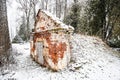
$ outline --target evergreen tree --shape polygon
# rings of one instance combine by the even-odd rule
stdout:
[[[80,22],[80,15],[81,7],[78,2],[79,1],[75,0],[71,8],[71,10],[69,14],[70,15],[68,15],[64,18],[64,22],[69,25],[73,26],[75,28],[75,32],[76,32],[80,31],[77,29],[81,26],[79,26]]]
[[[18,35],[23,39],[21,40],[27,41],[27,37],[29,36],[26,35],[27,27],[26,29],[25,17],[23,16],[22,18],[22,22],[20,26],[20,28],[18,32]]]
[[[89,22],[90,20],[89,24],[89,28],[90,26],[92,30],[92,35],[95,35],[102,36],[102,34],[104,31],[103,30],[105,23],[105,0],[91,0],[88,2],[89,8],[89,14],[87,15],[91,15],[90,16],[89,20],[90,18]]]
[[[120,17],[120,5],[119,7],[120,1],[118,0],[90,0],[86,3],[88,3],[88,10],[89,14],[87,15],[91,16],[89,18],[89,26],[91,29],[92,35],[96,35],[101,37],[103,40],[103,41],[107,41],[111,36],[113,29],[115,26],[115,25]]]

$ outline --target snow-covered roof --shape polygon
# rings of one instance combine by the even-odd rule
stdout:
[[[58,24],[61,26],[59,27],[69,30],[74,30],[74,28],[72,26],[64,24],[60,19],[49,12],[44,10],[41,10],[40,8],[40,12],[41,11],[47,15],[48,16],[54,21]]]

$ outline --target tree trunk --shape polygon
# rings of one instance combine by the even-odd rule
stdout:
[[[57,17],[61,18],[61,11],[62,13],[61,5],[62,7],[62,2],[63,1],[59,0],[59,16]]]
[[[78,1],[79,0],[74,0],[74,3],[77,3]]]
[[[36,18],[36,11],[35,2],[33,2],[33,6],[34,16],[34,22]]]
[[[58,0],[56,0],[56,17],[58,17]]]
[[[27,32],[26,30],[27,34],[27,38],[26,40],[27,42],[30,38],[30,27],[29,23],[30,13],[30,8],[26,17],[28,18],[26,18],[27,22]]]
[[[65,4],[64,11],[64,19],[66,17],[67,9],[67,0],[65,0]]]
[[[100,19],[101,23],[100,27],[104,28],[102,30],[102,40],[105,41],[106,35],[107,34],[106,29],[106,7],[105,0],[100,0],[100,4],[101,8],[100,6],[101,16],[100,14],[101,18],[101,21]]]
[[[45,0],[46,6],[45,8],[47,11],[48,7],[47,9],[48,4],[48,0]]]
[[[61,16],[61,0],[56,0],[56,17],[60,18]]]
[[[7,13],[6,4],[6,0],[0,0],[0,64],[3,60],[4,62],[4,59],[6,59],[10,56],[6,56],[9,54],[7,52],[11,46],[10,43],[9,32],[7,18]]]
[[[45,9],[44,6],[44,0],[41,0],[42,5],[41,3],[42,7],[43,11]]]

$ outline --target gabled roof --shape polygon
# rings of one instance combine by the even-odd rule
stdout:
[[[74,28],[72,26],[64,24],[61,20],[47,11],[39,9],[37,16],[38,17],[40,12],[44,13],[44,14],[53,20],[55,24],[56,22],[56,24],[61,26],[57,27],[53,29],[64,29],[70,31],[68,30],[72,30],[73,32]]]

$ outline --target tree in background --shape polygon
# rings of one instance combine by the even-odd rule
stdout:
[[[107,36],[108,42],[108,44],[114,47],[120,47],[120,4],[119,6],[120,2],[119,0],[114,0],[116,1],[113,0],[109,2],[109,5],[113,5],[110,7],[108,6],[110,10],[108,12],[110,13],[108,14],[107,15],[109,19],[107,21],[107,27],[109,30],[109,35]]]
[[[17,33],[23,40],[23,41],[27,40],[26,37],[25,33],[26,35],[26,31],[25,27],[26,29],[25,17],[23,15],[22,20],[22,22],[21,22],[19,31]]]
[[[36,6],[39,1],[37,0],[32,0],[31,2],[33,13],[33,17],[35,22],[36,16]]]
[[[22,23],[20,25],[20,29],[19,34],[23,40],[28,41],[30,39],[30,35],[31,27],[32,27],[30,23],[32,22],[33,24],[36,17],[36,4],[40,1],[36,0],[17,0],[17,2],[21,5],[17,8],[22,12],[23,12],[22,19],[21,17],[22,22],[21,20]]]
[[[89,26],[91,29],[91,31],[92,35],[96,35],[101,37],[103,40],[103,41],[107,41],[111,36],[113,31],[113,29],[119,18],[120,12],[120,5],[119,7],[120,1],[118,0],[90,0],[88,1],[87,2],[88,6],[87,8],[89,9],[87,9],[89,17],[88,20],[89,18]]]
[[[9,31],[7,17],[7,13],[6,4],[6,0],[0,0],[0,65],[5,61],[9,59],[9,57],[10,53],[8,52],[11,46],[9,35]]]
[[[107,9],[106,18],[107,16],[106,21],[106,33],[107,31],[106,40],[107,40],[111,39],[115,37],[120,37],[120,33],[119,35],[118,30],[120,30],[119,27],[120,29],[120,4],[119,6],[120,2],[119,0],[107,0],[107,4],[108,2],[107,7]]]
[[[64,18],[64,22],[69,25],[73,26],[75,28],[75,32],[79,32],[80,22],[80,15],[81,7],[78,2],[77,0],[74,0],[74,2],[71,8],[71,10],[69,14]]]
[[[21,21],[21,22],[19,26],[20,26],[20,28],[18,32],[18,34],[23,40],[28,41],[30,36],[31,27],[32,27],[34,26],[29,23],[33,23],[33,25],[36,17],[36,5],[37,7],[39,3],[41,9],[49,11],[49,10],[53,10],[49,8],[51,8],[55,7],[55,9],[52,9],[56,12],[55,15],[60,18],[64,16],[63,15],[66,16],[66,14],[64,15],[64,10],[66,13],[67,10],[67,0],[63,1],[65,0],[55,0],[53,4],[50,0],[15,0],[21,5],[18,7],[19,11],[21,11],[23,14],[21,18],[20,17]],[[51,5],[54,7],[50,7],[50,3]],[[54,3],[55,6],[53,6]]]
[[[20,5],[21,5],[20,7],[24,14],[25,19],[24,20],[25,24],[21,23],[20,27],[20,31],[25,31],[26,39],[27,40],[29,40],[30,28],[31,24],[30,26],[31,21],[33,23],[35,22],[30,20],[31,17],[32,15],[35,21],[36,15],[36,7],[37,3],[38,3],[42,4],[40,5],[41,9],[49,11],[55,15],[59,18],[62,19],[64,18],[64,22],[69,25],[69,24],[73,26],[75,28],[75,32],[78,32],[83,34],[94,35],[101,37],[103,41],[107,42],[108,41],[113,37],[117,37],[117,39],[119,35],[115,35],[119,33],[118,32],[117,30],[119,26],[120,12],[120,1],[118,0],[90,0],[86,1],[86,6],[81,4],[80,4],[78,0],[72,0],[74,1],[71,8],[71,4],[68,4],[68,0],[39,0],[38,2],[35,0],[19,0]],[[24,30],[21,30],[22,29],[24,24]],[[68,10],[69,8],[69,12]]]
[[[61,18],[62,8],[62,0],[56,0],[56,17]]]
[[[65,2],[64,11],[64,17],[66,17],[67,13],[67,0],[65,0],[64,4]]]
[[[93,35],[97,35],[102,37],[103,35],[104,29],[103,29],[105,26],[105,13],[106,15],[105,10],[105,0],[90,0],[86,3],[88,3],[87,7],[88,5],[88,9],[87,9],[89,17],[88,16],[89,22],[89,28],[91,28],[91,34]]]
[[[33,0],[17,0],[17,2],[21,5],[17,8],[21,11],[23,11],[23,15],[25,16],[25,21],[24,21],[26,24],[25,31],[26,31],[25,35],[26,37],[26,41],[28,41],[30,36],[29,33],[30,35],[30,16],[32,8],[32,4],[31,1]]]

